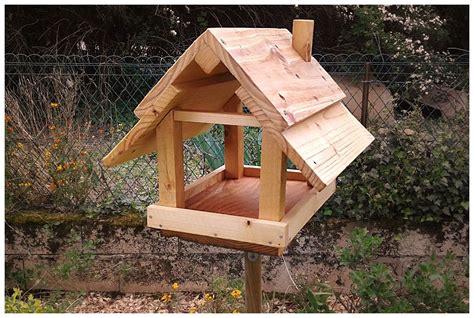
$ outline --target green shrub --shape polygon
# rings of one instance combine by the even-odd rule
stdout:
[[[15,288],[12,296],[6,295],[5,300],[5,313],[50,313],[55,312],[54,308],[50,306],[44,305],[40,300],[36,298],[30,293],[26,298],[22,296],[23,292],[19,289]]]
[[[370,235],[366,229],[355,229],[351,235],[347,246],[339,251],[340,264],[350,264],[353,270],[350,274],[352,282],[352,293],[359,301],[357,312],[468,312],[468,306],[464,301],[467,297],[467,290],[460,288],[456,285],[456,274],[452,268],[453,255],[449,253],[439,262],[433,255],[430,261],[420,264],[415,268],[404,273],[401,281],[397,281],[396,277],[392,270],[383,264],[373,262],[381,242],[381,238]],[[355,255],[360,255],[361,245],[366,246],[364,250],[369,252],[363,253],[364,257],[351,257]]]
[[[326,204],[321,215],[333,215],[358,219],[377,218],[403,219],[420,222],[439,221],[445,218],[454,218],[461,221],[468,216],[469,170],[468,135],[468,114],[462,114],[448,122],[441,120],[434,122],[423,118],[420,111],[413,111],[402,120],[397,121],[391,128],[372,129],[375,139],[371,146],[352,163],[338,178],[337,191]]]

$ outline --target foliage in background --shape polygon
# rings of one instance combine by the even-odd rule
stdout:
[[[84,145],[90,136],[90,123],[78,121],[76,117],[78,110],[77,92],[79,83],[71,77],[52,76],[43,78],[41,83],[25,80],[19,85],[20,89],[7,89],[5,99],[6,113],[5,117],[6,135],[5,141],[6,149],[6,199],[7,207],[13,208],[17,205],[29,204],[46,206],[51,205],[58,209],[72,206],[77,207],[82,206],[98,179],[94,171],[94,150],[91,146],[89,151]],[[37,193],[46,194],[38,197]]]
[[[447,218],[454,218],[461,221],[468,217],[469,197],[469,148],[468,113],[461,113],[451,122],[444,122],[435,128],[417,110],[408,114],[404,120],[399,120],[390,128],[371,129],[376,139],[371,146],[342,173],[338,179],[337,191],[325,205],[321,214],[359,219],[376,218],[403,219],[417,222],[438,221]]]
[[[119,6],[115,5],[77,6],[73,8],[66,6],[10,6],[5,9],[6,41],[6,52],[15,53],[83,54],[92,55],[105,54],[128,55],[179,55],[200,34],[208,27],[274,27],[291,29],[293,18],[314,19],[317,26],[315,32],[315,52],[334,53],[364,52],[393,53],[407,49],[416,41],[420,41],[416,46],[417,51],[421,46],[439,51],[444,51],[451,47],[469,50],[469,36],[468,31],[469,11],[467,6],[435,6],[429,5],[407,6],[385,6],[273,5],[193,5]]]
[[[440,313],[469,312],[467,288],[458,286],[457,279],[459,272],[454,270],[452,264],[454,257],[449,251],[445,257],[438,259],[433,255],[430,260],[405,271],[401,274],[399,279],[394,271],[384,264],[378,263],[376,257],[382,242],[382,238],[369,234],[368,229],[355,228],[343,249],[338,250],[340,265],[350,267],[351,290],[349,297],[341,297],[340,293],[326,291],[322,292],[314,292],[310,289],[306,290],[305,308],[307,312],[331,312],[327,307],[328,297],[336,298],[348,312],[369,313]]]

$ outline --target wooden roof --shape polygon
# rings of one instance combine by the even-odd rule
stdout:
[[[155,150],[155,128],[169,111],[176,108],[183,110],[221,111],[227,103],[238,97],[247,106],[263,127],[272,132],[282,149],[314,187],[321,189],[329,183],[372,142],[373,137],[349,112],[341,102],[345,95],[331,77],[313,57],[310,62],[305,62],[292,46],[292,34],[285,29],[212,28],[206,31],[193,43],[144,98],[134,111],[139,121],[103,160],[105,166],[114,166]],[[183,138],[189,138],[208,129],[209,124],[183,123]]]

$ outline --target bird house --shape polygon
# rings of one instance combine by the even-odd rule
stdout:
[[[373,137],[346,108],[341,100],[346,96],[331,77],[311,55],[313,32],[313,21],[294,20],[293,33],[285,29],[267,28],[210,28],[197,38],[145,97],[133,112],[140,120],[102,161],[107,166],[114,166],[156,150],[159,185],[159,201],[147,208],[147,223],[149,227],[160,229],[164,235],[181,237],[186,240],[271,255],[281,255],[286,247],[302,228],[335,191],[336,177],[373,141]],[[225,161],[223,166],[185,187],[183,173],[183,140],[207,131],[213,124],[223,124]],[[261,166],[244,166],[243,126],[262,127]],[[298,170],[287,170],[287,159],[291,160]],[[243,105],[250,111],[244,113]]]

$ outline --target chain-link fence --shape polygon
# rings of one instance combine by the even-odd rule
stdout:
[[[152,154],[111,169],[105,169],[100,161],[137,121],[132,111],[146,94],[174,62],[174,57],[65,56],[59,55],[19,55],[7,54],[5,79],[6,93],[6,189],[7,207],[12,210],[29,207],[77,207],[115,211],[118,206],[142,206],[154,201],[157,195],[155,161],[156,155]],[[425,147],[429,150],[430,142],[436,139],[437,131],[441,125],[459,125],[458,117],[468,118],[468,56],[432,56],[425,58],[382,56],[353,55],[319,55],[315,56],[346,93],[345,104],[353,114],[364,122],[372,132],[389,128],[415,110],[423,116]],[[223,141],[222,126],[216,125],[207,133],[185,142],[186,180],[187,184],[223,163]],[[259,164],[261,135],[258,128],[245,128],[245,164]],[[468,130],[467,126],[453,131]]]

